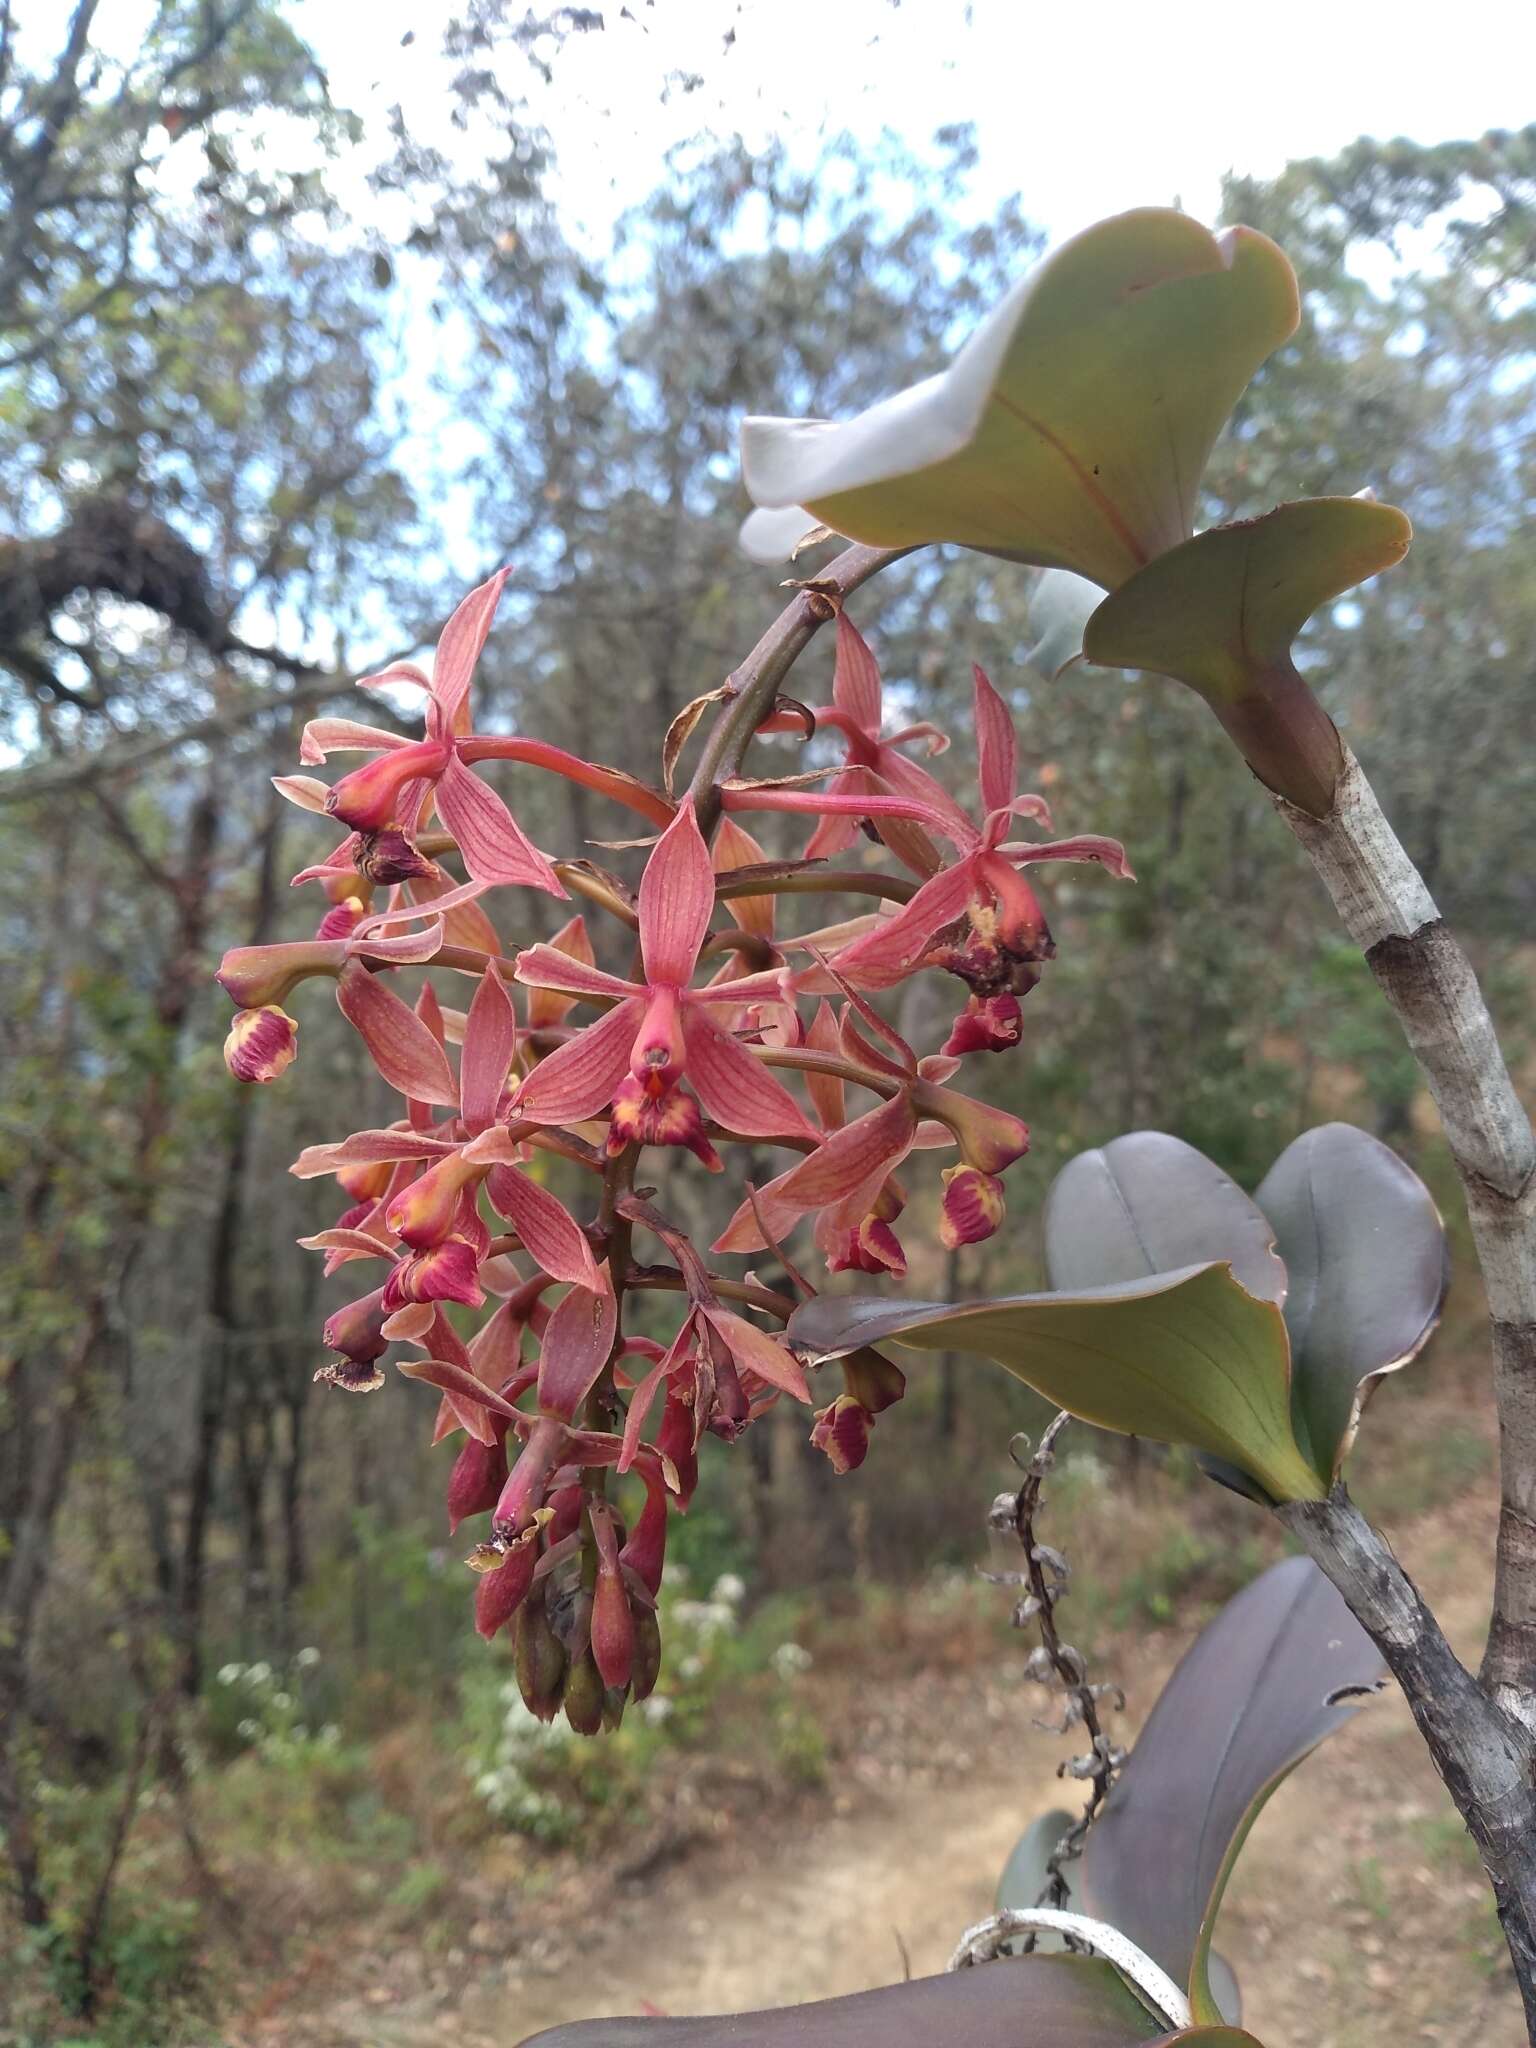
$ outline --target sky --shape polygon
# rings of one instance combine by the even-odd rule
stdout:
[[[705,128],[758,140],[844,129],[871,138],[885,126],[918,145],[946,122],[975,121],[982,151],[976,198],[983,207],[1014,191],[1054,240],[1124,206],[1178,202],[1199,218],[1213,216],[1224,171],[1272,175],[1291,157],[1333,152],[1362,133],[1437,142],[1536,119],[1536,7],[1531,0],[1400,0],[1392,10],[1358,0],[1290,0],[1282,7],[1201,0],[1078,0],[970,0],[623,0],[605,6],[606,31],[570,41],[559,55],[553,87],[534,101],[556,144],[560,197],[593,254],[604,251],[614,218],[657,180],[667,148]],[[367,116],[398,101],[413,130],[449,142],[432,0],[304,0],[295,17],[330,71],[336,97]],[[689,93],[668,81],[690,72],[704,81]]]

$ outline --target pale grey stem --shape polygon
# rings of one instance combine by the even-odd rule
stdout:
[[[1000,1943],[1016,1933],[1047,1931],[1068,1936],[1122,1971],[1172,2028],[1184,2029],[1192,2025],[1188,2000],[1175,1982],[1150,1957],[1114,1926],[1071,1911],[1040,1907],[1004,1910],[966,1930],[946,1967],[950,1973],[997,1954]]]
[[[1402,1689],[1432,1757],[1476,1843],[1489,1878],[1523,1998],[1528,2029],[1536,2042],[1536,1746],[1526,1725],[1509,1714],[1459,1662],[1439,1626],[1379,1532],[1360,1514],[1341,1485],[1328,1500],[1286,1502],[1276,1512],[1335,1586],[1382,1653]]]
[[[1358,763],[1347,750],[1332,810],[1320,820],[1277,798],[1277,808],[1310,856],[1341,917],[1398,1017],[1434,1098],[1461,1179],[1489,1307],[1501,1452],[1501,1507],[1492,1620],[1481,1676],[1503,1709],[1536,1730],[1536,1138],[1507,1070],[1475,973],[1383,813]]]

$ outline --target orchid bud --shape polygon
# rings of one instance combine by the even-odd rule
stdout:
[[[215,979],[239,1008],[251,1010],[281,1004],[302,980],[323,974],[338,978],[349,959],[345,940],[314,940],[229,949],[224,955]]]
[[[560,1708],[567,1667],[566,1652],[549,1622],[543,1585],[536,1583],[519,1612],[515,1648],[515,1671],[524,1706],[541,1721],[552,1722]]]
[[[287,1070],[297,1055],[298,1024],[276,1004],[259,1008],[242,1010],[233,1019],[222,1053],[228,1070],[235,1080],[248,1083],[271,1083]]]
[[[659,1594],[663,1572],[669,1510],[665,1490],[659,1484],[648,1486],[646,1502],[631,1534],[619,1554],[620,1569],[632,1571],[653,1598]]]
[[[361,767],[338,779],[325,799],[325,811],[360,834],[376,834],[394,825],[402,789],[413,780],[436,780],[447,766],[451,750],[439,741],[423,740],[385,751]]]
[[[451,1535],[467,1517],[490,1511],[495,1504],[509,1472],[504,1438],[488,1445],[469,1437],[459,1452],[449,1478],[446,1499]]]
[[[606,1689],[613,1690],[627,1687],[631,1673],[634,1632],[628,1597],[619,1571],[617,1539],[610,1512],[602,1505],[594,1502],[589,1519],[597,1556],[590,1639],[593,1657]]]
[[[537,1561],[537,1544],[531,1531],[507,1550],[500,1566],[480,1574],[475,1597],[475,1625],[480,1636],[488,1641],[512,1619],[528,1593]]]
[[[862,1465],[867,1454],[870,1433],[875,1419],[872,1413],[851,1395],[842,1394],[816,1415],[810,1441],[815,1448],[825,1453],[835,1473],[841,1476]]]
[[[911,1087],[912,1101],[919,1114],[942,1122],[953,1132],[965,1161],[987,1175],[1001,1173],[1029,1150],[1029,1129],[1020,1119],[992,1106],[982,1104],[954,1090],[920,1080]]]
[[[653,1609],[643,1607],[634,1615],[635,1631],[631,1678],[631,1697],[637,1702],[645,1700],[653,1691],[660,1673],[662,1650],[661,1636],[658,1617]]]
[[[567,1722],[576,1733],[586,1736],[596,1736],[603,1724],[605,1688],[590,1647],[573,1665],[566,1679],[563,1700]]]
[[[987,1239],[995,1233],[1005,1215],[1005,1195],[1002,1180],[963,1163],[944,1170],[942,1177],[944,1183],[939,1230],[942,1243],[951,1250]]]

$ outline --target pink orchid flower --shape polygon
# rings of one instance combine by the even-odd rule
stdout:
[[[828,786],[828,795],[899,793],[915,799],[965,828],[968,820],[948,792],[900,749],[913,742],[926,739],[930,756],[946,750],[950,741],[932,723],[920,722],[882,738],[883,694],[880,673],[872,652],[845,612],[838,615],[832,706],[814,708],[818,727],[834,727],[846,741],[846,764]],[[805,848],[805,858],[830,857],[856,843],[860,827],[855,815],[824,816]]]
[[[731,1132],[746,1136],[815,1136],[795,1100],[710,1013],[783,997],[781,974],[768,972],[694,988],[691,984],[715,906],[714,870],[690,801],[686,799],[648,859],[637,898],[644,982],[624,981],[544,944],[520,952],[513,972],[522,984],[612,1003],[608,1013],[544,1059],[519,1091],[513,1107],[519,1116],[546,1124],[580,1123],[612,1104],[609,1150],[615,1153],[631,1142],[687,1145],[713,1167],[719,1164],[704,1134],[697,1103],[680,1086],[685,1074],[706,1110]]]
[[[1012,721],[1005,704],[978,666],[973,671],[982,824],[979,830],[968,821],[954,835],[961,857],[931,877],[902,909],[836,955],[837,973],[858,987],[872,990],[896,985],[924,960],[945,928],[968,921],[963,937],[945,946],[934,958],[969,983],[978,998],[1025,992],[1038,977],[1038,963],[1051,956],[1052,942],[1039,900],[1017,869],[1049,859],[1096,864],[1123,881],[1134,879],[1120,842],[1093,835],[1040,843],[1008,842],[1006,836],[1014,816],[1025,816],[1049,829],[1050,810],[1041,796],[1016,794],[1017,750]]]
[[[300,756],[307,764],[322,761],[333,751],[370,750],[376,757],[332,785],[323,806],[365,844],[376,835],[400,832],[409,843],[431,798],[446,829],[454,835],[471,878],[482,883],[532,886],[561,897],[566,893],[548,859],[528,840],[500,798],[472,773],[465,761],[470,683],[510,572],[502,570],[471,592],[453,612],[438,641],[431,678],[414,664],[401,662],[362,680],[360,688],[415,687],[426,692],[426,737],[414,743],[386,730],[344,719],[317,719],[305,727]]]

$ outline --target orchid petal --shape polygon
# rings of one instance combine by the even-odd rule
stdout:
[[[595,1115],[611,1101],[614,1091],[628,1070],[630,1046],[642,1011],[638,999],[630,999],[583,1029],[577,1036],[544,1058],[516,1095],[514,1106],[517,1114],[549,1125],[580,1122]]]
[[[338,979],[337,998],[343,1013],[363,1037],[377,1069],[390,1086],[420,1102],[453,1108],[458,1106],[458,1091],[444,1049],[412,1010],[377,977],[355,962],[350,962]]]
[[[398,733],[342,717],[322,717],[305,723],[300,739],[300,760],[305,766],[324,762],[332,752],[355,751],[377,752],[397,750],[414,743]]]
[[[879,669],[872,651],[844,610],[838,613],[833,693],[834,703],[870,739],[878,739],[883,715],[883,696]]]
[[[313,813],[324,813],[330,786],[318,778],[303,776],[273,776],[271,780],[273,788],[288,801],[300,808]]]
[[[717,876],[726,875],[739,868],[769,863],[767,853],[755,838],[728,816],[723,816],[716,833],[712,853],[712,866]],[[741,929],[760,938],[771,941],[775,930],[776,898],[771,892],[763,895],[727,898],[725,902],[726,911]]]
[[[483,881],[470,881],[448,887],[429,903],[421,904],[409,901],[395,902],[382,911],[372,912],[359,921],[351,936],[357,939],[391,925],[443,914],[478,898],[490,885]]]
[[[519,1411],[498,1393],[481,1381],[470,1368],[453,1361],[434,1359],[408,1359],[399,1361],[398,1370],[406,1377],[426,1382],[448,1395],[465,1426],[479,1441],[490,1443],[496,1441],[496,1433],[488,1418],[492,1414],[509,1419],[519,1419]]]
[[[803,1212],[845,1199],[874,1176],[884,1177],[898,1165],[912,1147],[918,1120],[906,1090],[825,1138],[817,1150],[775,1183],[776,1199]]]
[[[588,1240],[571,1215],[553,1194],[515,1167],[507,1167],[494,1184],[495,1205],[513,1225],[527,1253],[553,1280],[569,1282],[592,1293],[600,1292],[603,1283]]]
[[[806,1070],[805,1083],[819,1118],[829,1131],[839,1128],[845,1120],[845,1093],[843,1081],[839,1076]],[[830,1004],[824,1000],[819,1003],[806,1036],[806,1044],[810,1049],[836,1057],[841,1053],[835,1016]]]
[[[922,825],[954,843],[967,846],[977,835],[968,820],[962,836],[957,820],[944,814],[933,803],[892,794],[849,795],[773,786],[732,779],[721,784],[722,807],[728,812],[773,811],[877,819],[883,817],[908,820]]]
[[[470,592],[449,618],[438,641],[434,659],[431,689],[447,730],[456,730],[454,719],[466,699],[474,670],[482,651],[510,571],[504,568]]]
[[[618,1321],[616,1301],[607,1285],[597,1292],[574,1286],[553,1311],[542,1339],[538,1383],[538,1397],[541,1413],[570,1423],[610,1359]]]
[[[539,944],[518,952],[514,965],[514,976],[519,982],[536,988],[551,989],[575,996],[585,996],[623,1001],[639,997],[644,991],[636,984],[624,981],[594,966],[590,960],[547,944]]]
[[[419,906],[443,912],[445,938],[448,942],[496,957],[502,953],[500,937],[487,914],[474,900],[484,885],[469,885],[468,894],[462,894],[443,876],[412,876],[405,885],[411,899]]]
[[[708,848],[699,830],[691,799],[685,799],[676,817],[658,841],[647,862],[638,891],[641,948],[648,982],[653,986],[684,987],[690,982],[715,906],[714,872]]]
[[[1017,745],[1012,717],[1006,704],[979,665],[973,665],[974,707],[978,761],[978,780],[983,813],[1009,808],[1017,788]]]
[[[517,1020],[511,999],[498,969],[488,964],[469,1010],[460,1067],[461,1116],[472,1131],[482,1130],[493,1122],[517,1045]]]
[[[818,1136],[791,1095],[742,1045],[718,1028],[698,1006],[688,1005],[682,1014],[687,1076],[707,1111],[728,1130],[741,1136]]]
[[[810,1393],[802,1368],[785,1346],[738,1314],[715,1306],[705,1306],[701,1312],[711,1325],[724,1339],[738,1366],[746,1368],[768,1384],[803,1402],[809,1403]]]
[[[432,681],[417,664],[404,660],[390,663],[385,669],[358,678],[354,686],[361,689],[380,690],[399,687],[419,689],[430,694]]]
[[[998,850],[1019,867],[1041,861],[1067,861],[1101,866],[1118,879],[1134,882],[1135,878],[1121,842],[1097,835],[1081,835],[1067,839],[1041,843],[1011,842]]]
[[[836,955],[832,964],[838,974],[868,990],[893,986],[908,975],[937,932],[964,914],[973,894],[973,882],[968,861],[963,861],[931,878],[901,910]]]
[[[855,845],[861,836],[857,817],[845,815],[830,815],[821,818],[805,847],[805,858],[809,860],[829,859]],[[830,782],[826,793],[832,795],[853,794],[866,785],[869,778],[869,770],[857,766],[844,769]]]
[[[567,894],[549,861],[526,837],[501,799],[453,755],[436,786],[436,806],[444,824],[453,834],[471,877],[481,883],[530,886],[562,898]]]
[[[449,1140],[437,1139],[419,1131],[382,1129],[360,1131],[339,1142],[307,1146],[288,1170],[295,1178],[308,1179],[331,1175],[348,1166],[392,1163],[443,1157],[459,1148]]]
[[[440,950],[444,939],[444,926],[442,920],[422,910],[402,905],[401,915],[429,916],[429,921],[418,931],[380,937],[369,936],[375,922],[372,918],[364,919],[353,931],[348,940],[348,953],[354,957],[384,960],[397,965],[419,965],[432,960]]]
[[[553,937],[548,948],[530,949],[540,951],[551,950],[588,967],[595,966],[595,957],[583,915],[578,914],[569,920]],[[547,1029],[562,1022],[572,1007],[571,1001],[561,994],[548,990],[541,984],[534,984],[528,1005],[528,1028],[532,1031]]]

